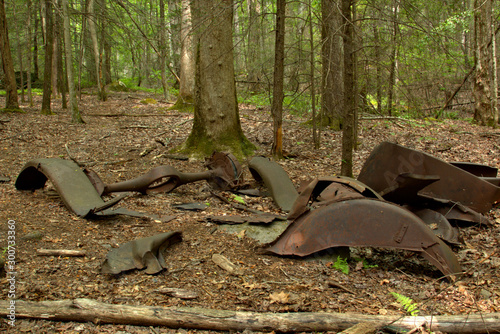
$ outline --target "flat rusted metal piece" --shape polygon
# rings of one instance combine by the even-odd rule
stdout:
[[[451,249],[428,228],[423,221],[409,211],[390,203],[372,199],[361,198],[342,201],[323,206],[303,214],[294,221],[290,225],[281,236],[266,249],[268,252],[281,255],[289,255],[306,256],[331,247],[347,246],[354,247],[380,247],[404,249],[419,253],[446,275],[461,273],[460,264]]]
[[[458,167],[452,165],[440,159],[423,152],[407,148],[394,143],[384,142],[375,148],[366,161],[357,179],[377,191],[377,193],[398,185],[396,179],[399,175],[408,173],[426,176],[438,176],[439,180],[428,185],[421,190],[419,194],[434,198],[450,200],[460,203],[480,213],[484,213],[490,210],[495,203],[500,200],[500,188]]]
[[[183,173],[171,166],[162,166],[156,167],[144,174],[133,179],[112,184],[105,184],[96,173],[90,170],[85,171],[87,175],[98,192],[102,194],[117,192],[136,191],[144,194],[167,193],[172,191],[182,185],[203,180],[207,180],[214,188],[222,190],[230,189],[239,185],[242,173],[240,164],[236,158],[231,153],[214,152],[205,164],[209,170],[204,172],[194,173]]]
[[[68,209],[80,217],[84,217],[114,215],[125,215],[137,217],[147,217],[158,220],[164,219],[158,216],[129,210],[122,208],[111,208],[127,195],[118,196],[110,200],[105,202],[98,193],[89,179],[74,161],[52,158],[32,160],[25,164],[17,178],[15,185],[18,190],[34,190],[43,188],[49,179]]]
[[[298,195],[298,193],[294,185],[287,174],[279,164],[264,157],[253,157],[249,163],[249,168],[252,175],[257,182],[263,182],[270,191],[274,201],[282,210],[287,212],[291,210],[294,203]]]

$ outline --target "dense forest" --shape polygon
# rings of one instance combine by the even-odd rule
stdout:
[[[77,106],[77,97],[83,90],[91,88],[105,101],[108,90],[137,87],[162,92],[164,100],[177,101],[176,108],[182,108],[193,103],[196,76],[200,85],[211,91],[211,84],[195,73],[205,71],[208,65],[195,65],[197,60],[206,64],[229,61],[234,63],[227,75],[235,82],[237,101],[271,107],[275,129],[273,152],[280,156],[281,117],[283,112],[309,114],[312,119],[314,138],[323,125],[345,129],[348,138],[356,134],[356,119],[364,113],[388,116],[421,117],[459,117],[462,111],[472,112],[478,124],[493,125],[499,122],[496,109],[497,91],[496,36],[498,29],[498,11],[493,0],[414,1],[330,0],[278,1],[256,0],[234,1],[206,1],[64,0],[2,0],[0,4],[2,57],[4,73],[2,83],[7,92],[6,108],[17,108],[18,93],[21,99],[31,99],[33,92],[43,92],[44,100],[41,112],[50,114],[50,98],[62,96],[62,103],[66,105],[66,92],[70,89],[69,100],[75,123],[81,121]],[[199,41],[220,27],[228,31],[210,34],[212,39],[205,48]],[[210,54],[214,42],[222,52]],[[8,87],[15,78],[19,91]]]

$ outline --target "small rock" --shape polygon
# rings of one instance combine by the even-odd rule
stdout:
[[[492,295],[492,293],[485,289],[481,289],[480,294],[484,299],[489,299]]]

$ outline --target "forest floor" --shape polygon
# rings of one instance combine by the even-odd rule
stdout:
[[[497,207],[487,214],[494,227],[474,226],[459,228],[465,244],[454,249],[466,274],[455,282],[440,278],[440,272],[421,257],[406,251],[371,248],[352,248],[348,275],[334,268],[332,261],[307,260],[260,254],[257,242],[243,234],[231,234],[204,220],[205,216],[239,214],[243,213],[210,194],[205,181],[182,186],[167,194],[132,195],[118,205],[132,210],[175,216],[173,220],[163,223],[143,218],[120,216],[95,220],[80,218],[70,212],[48,186],[35,192],[17,191],[14,185],[17,175],[25,163],[35,158],[72,158],[91,167],[107,183],[117,182],[141,175],[155,166],[170,165],[183,172],[205,171],[203,161],[185,161],[169,158],[167,151],[185,140],[191,129],[193,114],[168,109],[170,103],[143,104],[143,93],[112,93],[107,102],[99,103],[94,95],[84,95],[79,107],[86,124],[71,124],[69,112],[60,108],[60,99],[53,102],[54,117],[40,115],[41,96],[35,97],[35,107],[22,103],[23,113],[0,113],[0,176],[9,177],[10,181],[0,183],[0,248],[7,245],[7,221],[15,220],[16,240],[16,299],[37,301],[85,298],[116,304],[200,307],[219,309],[270,312],[312,311],[353,312],[372,315],[405,314],[403,307],[389,292],[394,292],[412,298],[421,314],[452,315],[500,312],[500,211]],[[382,120],[362,119],[359,126],[359,149],[354,152],[354,176],[358,175],[365,160],[374,147],[384,141],[392,141],[433,155],[448,161],[468,161],[500,167],[500,131],[474,125],[463,115],[462,120],[404,119]],[[296,186],[312,177],[339,175],[341,160],[341,132],[326,129],[321,132],[321,148],[313,150],[311,129],[303,125],[305,118],[286,112],[284,123],[284,148],[293,157],[279,162]],[[167,249],[164,255],[169,268],[156,275],[148,275],[138,269],[115,275],[99,273],[109,250],[129,241],[168,231],[182,231],[183,240]],[[2,318],[0,331],[10,333],[155,333],[196,332],[192,330],[174,330],[169,328],[17,319],[15,329]],[[240,105],[241,126],[246,136],[259,147],[255,155],[268,155],[272,140],[272,125],[269,110]],[[85,257],[62,257],[36,256],[36,249],[80,249],[86,253]],[[212,261],[212,254],[222,254],[242,269],[242,276],[230,275]],[[274,213],[281,213],[269,197],[248,198],[244,199],[251,208]],[[187,300],[159,293],[164,288],[181,288],[196,292],[199,297]],[[173,208],[172,204],[200,202],[211,204],[203,211],[184,211]],[[244,161],[244,180],[251,186],[254,181]],[[8,300],[8,289],[1,288],[0,299]],[[4,272],[0,282],[2,287],[9,286]],[[369,266],[362,266],[352,258],[364,259]]]

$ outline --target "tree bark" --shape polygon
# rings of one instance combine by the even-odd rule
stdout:
[[[99,100],[104,101],[106,100],[106,95],[104,91],[103,86],[101,83],[102,78],[101,63],[99,48],[98,44],[97,33],[95,25],[96,16],[94,6],[95,0],[89,0],[88,7],[88,11],[89,15],[88,24],[92,43],[94,59],[96,71],[96,84],[97,84]]]
[[[68,0],[62,0],[63,14],[64,36],[65,55],[66,63],[66,71],[68,80],[69,100],[69,105],[72,118],[72,123],[84,123],[84,122],[79,111],[74,82],[73,65],[70,31],[70,24],[68,4]]]
[[[8,30],[5,11],[5,7],[4,0],[0,0],[0,49],[2,56],[2,63],[4,74],[5,81],[6,99],[6,103],[5,108],[9,110],[20,110],[19,106],[16,82],[13,61],[10,46],[8,34]]]
[[[192,105],[194,97],[195,72],[194,53],[193,47],[192,24],[191,6],[189,0],[181,0],[181,28],[180,32],[181,42],[180,69],[180,73],[179,92],[178,99],[175,104],[175,108],[180,109],[187,105]]]
[[[51,0],[45,0],[45,37],[45,57],[44,76],[43,89],[42,106],[41,113],[45,115],[49,115],[53,114],[51,110],[52,79],[52,71],[53,45],[53,24],[52,19],[53,15],[52,10],[52,4]]]
[[[341,14],[338,9],[340,5],[338,0],[322,0],[322,17],[321,33],[322,35],[322,47],[321,51],[322,55],[322,76],[321,99],[321,112],[320,125],[326,125],[336,129],[340,129],[340,122],[343,117],[343,70],[342,47],[342,37],[340,33],[342,22]]]
[[[216,310],[199,308],[187,308],[148,306],[137,306],[110,304],[83,298],[71,300],[49,301],[35,302],[15,300],[15,318],[30,318],[48,320],[122,324],[149,326],[163,326],[171,328],[176,328],[231,331],[244,331],[245,329],[253,331],[307,332],[332,331],[338,332],[351,327],[361,322],[375,324],[381,327],[389,325],[410,330],[422,325],[427,324],[429,330],[455,334],[468,333],[483,333],[500,331],[500,313],[445,316],[401,316],[397,315],[383,316],[364,315],[351,313],[308,312],[286,313],[267,313],[244,311]],[[10,313],[11,300],[0,300],[0,316],[8,317]]]
[[[163,96],[166,101],[169,99],[169,94],[166,73],[166,59],[167,55],[166,32],[165,7],[164,0],[159,0],[159,8],[160,14],[159,12],[160,22],[159,26],[160,32],[159,31],[160,47],[160,62],[161,82],[163,90]]]
[[[278,160],[283,158],[283,139],[282,118],[282,114],[284,94],[283,88],[284,72],[284,60],[285,54],[284,50],[285,34],[285,24],[286,0],[277,0],[276,24],[275,47],[274,80],[273,91],[273,98],[271,110],[273,121],[273,143],[271,153],[274,159]]]
[[[233,2],[229,0],[197,0],[191,2],[193,13],[194,25],[197,29],[196,42],[197,47],[196,53],[195,101],[193,126],[190,134],[186,141],[177,151],[199,158],[211,155],[214,150],[229,151],[239,158],[253,153],[254,145],[249,142],[244,135],[241,127],[237,102],[234,72],[232,30],[232,18]]]
[[[344,115],[342,125],[342,152],[341,175],[351,177],[353,176],[353,153],[355,138],[354,134],[356,101],[355,96],[357,93],[354,78],[355,73],[354,40],[354,25],[352,19],[352,8],[355,4],[354,0],[342,0],[341,5],[344,31],[343,36],[344,60]]]
[[[394,2],[393,15],[393,37],[392,35],[393,40],[391,53],[390,58],[391,63],[390,64],[389,82],[388,95],[388,115],[392,116],[394,100],[395,100],[396,73],[397,66],[398,44],[397,45],[398,25],[398,21],[399,3]]]

